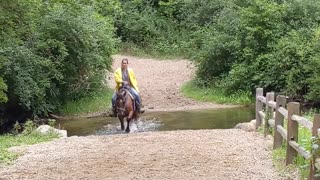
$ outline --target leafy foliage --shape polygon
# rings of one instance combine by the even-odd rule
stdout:
[[[18,1],[13,2],[5,0],[0,3],[1,24],[0,67],[1,71],[0,76],[0,102],[9,102],[0,104],[0,110],[4,111],[3,122],[16,121],[14,116],[12,120],[8,119],[9,109],[14,109],[21,107],[25,111],[31,112],[35,116],[42,116],[55,111],[68,100],[74,100],[91,94],[101,89],[104,85],[104,79],[106,70],[110,69],[112,61],[111,55],[114,51],[117,40],[114,35],[115,29],[113,25],[113,17],[111,14],[117,10],[111,10],[106,13],[106,6],[102,6],[102,3],[91,4],[87,1],[65,1],[61,0],[49,1],[34,0]],[[115,3],[115,7],[120,4]]]
[[[197,63],[197,85],[222,89],[230,95],[240,91],[251,92],[257,87],[263,87],[267,90],[277,91],[303,101],[319,101],[320,91],[318,84],[320,80],[317,68],[319,64],[319,48],[318,44],[320,2],[315,0],[308,0],[304,1],[296,0],[281,1],[275,0],[233,0],[229,1],[215,0],[192,1],[187,0],[150,1],[148,4],[144,1],[122,1],[124,15],[117,22],[120,36],[124,42],[132,43],[150,52],[160,52],[164,54],[176,54],[194,59]]]
[[[105,70],[111,68],[111,54],[115,45],[115,41],[113,38],[113,28],[111,19],[100,15],[96,13],[89,7],[78,7],[76,12],[73,8],[68,9],[62,4],[57,4],[50,8],[51,9],[50,13],[43,19],[42,25],[39,30],[39,32],[46,32],[39,35],[46,42],[43,44],[39,44],[38,49],[42,56],[47,56],[54,61],[64,78],[64,82],[60,84],[64,97],[73,98],[71,99],[78,98],[87,94],[94,89],[99,87],[103,79]]]

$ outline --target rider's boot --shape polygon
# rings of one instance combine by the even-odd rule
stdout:
[[[142,104],[137,103],[137,111],[142,114],[143,113],[145,112],[144,107]]]

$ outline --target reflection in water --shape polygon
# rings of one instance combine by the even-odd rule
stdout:
[[[190,129],[194,130],[199,129],[222,129],[233,128],[237,124],[243,122],[248,122],[254,118],[254,108],[237,108],[220,109],[200,110],[177,111],[171,112],[150,112],[146,113],[137,121],[131,124],[131,132],[161,131],[174,130],[183,130]],[[120,123],[117,118],[103,117],[98,118],[92,118],[61,121],[57,123],[62,129],[66,129],[68,132],[68,136],[77,135],[105,135],[123,133],[120,128]]]

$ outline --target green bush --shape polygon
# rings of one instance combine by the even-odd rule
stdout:
[[[306,95],[306,99],[314,101],[319,102],[320,98],[320,89],[319,85],[320,81],[320,73],[318,69],[320,68],[320,40],[320,25],[315,31],[313,36],[311,42],[312,55],[310,55],[309,62],[308,64],[304,65],[306,71],[310,72],[310,74],[306,80],[306,87],[308,94]]]
[[[9,48],[5,49],[5,55],[7,59],[5,66],[6,73],[5,78],[9,85],[8,90],[9,101],[19,103],[25,110],[32,111],[36,114],[40,114],[44,112],[53,110],[54,105],[52,100],[58,97],[54,96],[58,93],[53,92],[49,92],[49,90],[54,91],[54,84],[51,83],[55,80],[59,80],[59,73],[57,73],[55,68],[53,64],[50,60],[36,55],[29,49],[23,46],[19,47]]]
[[[111,57],[115,44],[114,34],[114,29],[112,25],[112,19],[98,14],[90,7],[82,6],[77,8],[77,12],[72,8],[68,9],[62,4],[57,4],[50,8],[50,12],[42,20],[42,26],[39,26],[39,32],[45,32],[40,34],[40,39],[45,43],[38,45],[37,50],[43,56],[50,54],[48,57],[53,61],[62,74],[64,80],[58,84],[64,98],[75,99],[86,95],[94,90],[97,90],[102,84],[104,76],[105,70],[110,69],[112,61]]]
[[[4,81],[3,78],[0,77],[0,103],[4,103],[7,102],[8,99],[6,94],[7,88],[7,86]]]
[[[219,87],[223,87],[230,94],[237,92],[238,90],[253,91],[257,87],[263,87],[268,91],[275,91],[284,93],[296,99],[318,101],[319,97],[319,90],[315,84],[319,83],[316,67],[319,67],[317,61],[318,57],[317,42],[315,32],[319,24],[318,14],[320,9],[319,3],[312,0],[302,2],[297,0],[293,0],[280,3],[263,0],[257,0],[253,1],[245,1],[245,3],[237,3],[236,11],[240,14],[239,19],[234,22],[232,27],[229,25],[231,20],[237,19],[235,12],[229,20],[222,21],[221,28],[219,25],[211,26],[211,38],[207,37],[207,44],[203,43],[200,48],[198,59],[200,59],[197,74],[198,78],[204,81],[208,82],[208,86],[214,84]],[[227,17],[225,13],[223,17],[216,17],[221,20]],[[232,14],[229,5],[226,11]]]
[[[112,62],[111,55],[114,51],[116,44],[118,40],[115,36],[114,17],[110,14],[116,11],[109,7],[94,3],[90,4],[89,1],[67,1],[57,0],[44,2],[40,0],[15,1],[13,2],[6,0],[0,3],[1,40],[0,51],[0,103],[8,100],[8,102],[0,104],[0,110],[5,112],[5,118],[10,117],[8,108],[19,109],[22,107],[24,111],[30,112],[35,116],[42,116],[48,113],[57,111],[60,106],[69,100],[75,100],[88,95],[105,88],[104,83],[106,70],[110,70]],[[1,120],[3,118],[1,113],[0,124],[9,120],[7,119]],[[120,9],[119,4],[110,2],[111,4]],[[13,116],[13,123],[17,120]],[[106,12],[107,8],[111,11]]]

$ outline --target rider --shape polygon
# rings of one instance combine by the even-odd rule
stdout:
[[[115,92],[114,93],[112,97],[112,108],[113,114],[109,114],[111,115],[109,116],[116,117],[117,112],[116,105],[116,92],[118,92],[119,91],[121,87],[128,87],[129,92],[133,95],[136,101],[136,105],[137,109],[138,112],[143,113],[144,111],[143,107],[141,103],[141,99],[139,94],[139,90],[137,85],[137,81],[133,71],[132,69],[127,67],[128,65],[128,59],[124,58],[121,63],[121,68],[116,69],[114,76],[116,84]]]

